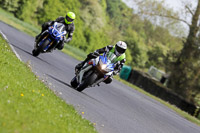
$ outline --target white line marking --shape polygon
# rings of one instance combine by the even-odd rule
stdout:
[[[3,33],[0,29],[0,33],[10,46],[12,50],[19,60],[22,61],[22,60],[18,54],[15,50],[13,46],[9,43],[9,41],[6,36],[7,35],[3,34]]]

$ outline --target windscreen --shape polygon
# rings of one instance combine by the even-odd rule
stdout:
[[[117,58],[115,54],[111,52],[109,52],[106,54],[108,59],[109,61],[110,59],[111,63],[115,63],[116,59]]]
[[[57,23],[57,29],[60,33],[61,32],[65,31],[65,25],[61,23]]]

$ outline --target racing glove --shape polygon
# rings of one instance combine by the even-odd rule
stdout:
[[[70,38],[67,38],[67,40],[65,35],[64,37],[64,43],[66,43],[70,42]]]

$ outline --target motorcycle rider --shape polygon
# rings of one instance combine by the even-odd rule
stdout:
[[[126,43],[122,41],[118,41],[113,47],[113,45],[109,45],[100,49],[98,49],[92,53],[88,54],[86,59],[80,63],[76,65],[75,70],[76,72],[80,71],[80,70],[86,62],[87,62],[91,59],[95,58],[96,56],[93,55],[98,55],[103,53],[106,52],[106,53],[110,52],[114,53],[117,57],[117,63],[114,69],[113,74],[113,75],[117,75],[120,71],[124,64],[126,60],[125,56],[126,58],[125,52],[127,48],[127,44]],[[112,82],[113,78],[113,76],[109,76],[108,78],[104,80],[104,83],[108,84]]]
[[[45,30],[47,30],[48,27],[54,24],[54,22],[56,22],[63,23],[65,26],[65,30],[67,31],[68,35],[67,40],[65,36],[63,40],[64,41],[59,42],[59,43],[56,47],[57,49],[62,50],[64,46],[64,43],[67,43],[71,41],[72,39],[73,33],[75,29],[74,23],[73,22],[75,18],[75,14],[72,12],[67,12],[66,16],[64,17],[61,16],[59,17],[54,21],[45,22],[42,26],[42,30],[40,34],[36,36],[35,41],[36,42],[37,42],[40,37]],[[36,43],[34,44],[36,45]]]

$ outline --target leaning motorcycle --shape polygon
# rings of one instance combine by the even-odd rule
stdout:
[[[102,55],[94,55],[95,58],[90,60],[89,61],[85,63],[79,72],[76,72],[76,76],[71,80],[71,86],[76,89],[76,90],[80,92],[84,90],[85,88],[89,87],[93,87],[97,85],[99,85],[99,83],[105,80],[110,76],[112,76],[114,70],[115,64],[116,55],[111,53],[105,53]]]
[[[63,40],[67,33],[65,29],[65,25],[61,23],[56,22],[51,26],[49,26],[47,30],[42,33],[35,45],[35,47],[32,52],[33,57],[34,56],[38,56],[41,53],[52,52],[50,51],[54,50],[60,41],[64,41]]]

